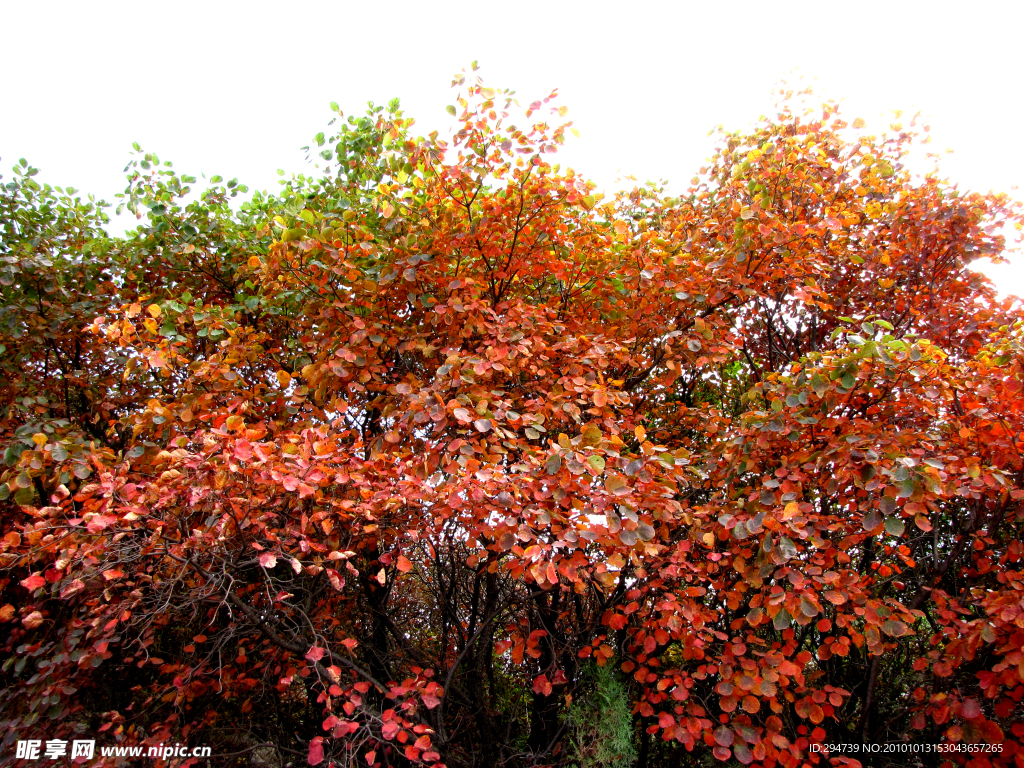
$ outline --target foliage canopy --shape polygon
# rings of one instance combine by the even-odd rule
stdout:
[[[639,765],[905,763],[906,755],[822,755],[817,743],[950,743],[965,751],[920,755],[922,761],[1024,766],[1024,397],[1024,316],[967,264],[1004,253],[1003,225],[1022,223],[1021,208],[1005,196],[966,194],[934,177],[914,178],[903,162],[920,135],[911,124],[876,138],[842,121],[834,104],[799,112],[783,99],[778,115],[745,134],[727,134],[687,194],[674,199],[652,184],[605,200],[585,178],[552,162],[570,124],[548,125],[566,111],[538,100],[514,126],[512,95],[460,76],[454,139],[416,138],[396,101],[315,137],[319,171],[233,205],[243,186],[217,178],[195,199],[188,178],[137,147],[122,202],[142,223],[123,238],[107,234],[104,206],[38,183],[24,161],[1,192],[0,433],[6,465],[0,486],[0,639],[5,651],[0,711],[7,739],[97,733],[118,744],[196,743],[274,763],[401,766],[589,765],[635,757]],[[613,712],[614,724],[586,726],[586,712]],[[614,728],[614,749],[584,738]],[[606,699],[621,689],[629,709]]]

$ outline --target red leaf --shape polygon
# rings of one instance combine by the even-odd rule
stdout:
[[[328,568],[325,571],[332,587],[338,592],[342,592],[345,585],[345,580],[337,570]]]
[[[797,701],[794,708],[799,717],[806,719],[810,717],[813,705],[813,703],[809,696]]]
[[[309,765],[318,765],[324,760],[323,741],[323,737],[315,737],[310,743],[307,761]]]
[[[961,713],[964,718],[969,719],[973,719],[981,716],[982,712],[981,707],[977,699],[970,698],[964,700],[961,707]]]
[[[253,455],[252,447],[248,440],[240,439],[235,442],[233,451],[235,458],[243,461],[247,461],[251,459]]]
[[[96,533],[100,532],[115,522],[116,522],[116,518],[112,516],[102,515],[93,515],[87,524],[87,530],[91,533]]]
[[[40,573],[35,573],[24,579],[19,582],[25,589],[33,590],[46,584],[45,578]]]
[[[533,685],[533,690],[535,693],[547,696],[552,693],[552,685],[546,675],[542,674],[535,678]]]
[[[412,564],[410,560],[404,556],[400,555],[397,559],[396,567],[400,572],[407,573],[412,570]]]
[[[277,565],[277,559],[275,554],[268,552],[263,552],[258,559],[260,564],[263,568],[272,569]]]
[[[310,661],[319,661],[324,657],[325,653],[324,649],[318,646],[314,646],[305,654],[305,658]]]
[[[66,599],[84,590],[85,586],[81,580],[76,579],[70,582],[60,590],[60,596],[62,599]]]

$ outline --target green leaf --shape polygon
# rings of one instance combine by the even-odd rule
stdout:
[[[887,619],[882,625],[881,630],[887,635],[894,637],[898,637],[906,635],[910,633],[910,630],[904,622],[892,619]]]
[[[545,465],[545,470],[548,475],[553,475],[557,473],[561,467],[562,461],[560,454],[555,453],[550,456]]]
[[[828,383],[820,374],[815,373],[811,381],[811,386],[815,393],[820,399],[828,389]]]
[[[900,536],[904,533],[905,527],[904,521],[899,517],[887,517],[885,520],[885,529],[888,534],[895,536]]]
[[[779,539],[778,547],[781,555],[788,560],[796,557],[798,553],[794,542],[789,538],[784,536]]]
[[[773,625],[775,629],[780,631],[787,628],[791,625],[792,617],[784,607],[776,615],[773,620]]]
[[[7,447],[4,454],[4,463],[12,467],[16,465],[20,459],[21,454],[26,450],[29,450],[30,446],[20,442],[14,442]]]
[[[446,106],[446,110],[450,115],[455,116],[456,114],[456,110],[455,106],[451,105]]]
[[[883,522],[881,515],[879,514],[877,510],[872,510],[865,516],[863,524],[865,530],[869,532],[873,532],[881,526]]]

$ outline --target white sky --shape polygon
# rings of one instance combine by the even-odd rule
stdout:
[[[479,59],[483,80],[493,87],[512,88],[527,103],[557,87],[582,137],[569,139],[562,161],[605,186],[620,173],[684,186],[712,150],[711,128],[742,129],[770,109],[773,85],[795,69],[820,83],[817,93],[844,100],[844,115],[865,118],[878,131],[890,123],[889,109],[921,110],[931,124],[935,149],[955,148],[940,166],[963,189],[1007,191],[1024,179],[1024,154],[1018,149],[1024,111],[1019,94],[1024,73],[1024,2],[728,2],[513,2],[319,2],[299,0],[277,3],[176,0],[172,2],[50,2],[46,0],[6,0],[0,4],[0,33],[5,69],[0,85],[0,170],[5,175],[20,156],[42,169],[40,180],[79,188],[110,200],[125,186],[122,172],[134,140],[181,172],[236,177],[252,189],[274,187],[278,168],[300,173],[305,167],[301,148],[327,123],[332,99],[348,114],[361,113],[368,99],[382,104],[397,95],[422,134],[448,126],[451,75]],[[1003,291],[1024,296],[1024,256],[1011,265],[986,269]]]

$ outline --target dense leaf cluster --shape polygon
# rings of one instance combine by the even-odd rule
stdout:
[[[879,138],[841,120],[833,104],[798,113],[788,105],[747,134],[727,134],[686,195],[674,199],[652,184],[606,200],[589,181],[553,162],[570,124],[548,125],[566,111],[539,100],[516,119],[512,95],[460,77],[454,138],[416,137],[395,101],[315,137],[318,171],[239,204],[244,187],[213,176],[200,196],[166,163],[138,149],[121,204],[142,222],[124,237],[108,235],[104,205],[40,183],[24,161],[0,196],[0,435],[5,461],[0,489],[0,717],[7,738],[95,736],[103,744],[210,744],[221,763],[401,766],[605,766],[898,764],[1024,766],[1024,316],[967,264],[1003,253],[1005,224],[1021,224],[1021,208],[1004,196],[969,194],[903,167],[917,130],[897,124]],[[947,753],[823,754],[820,744],[951,744]]]

